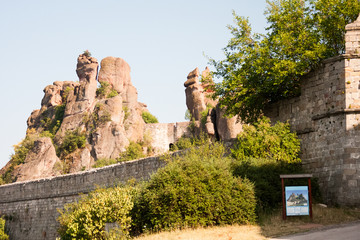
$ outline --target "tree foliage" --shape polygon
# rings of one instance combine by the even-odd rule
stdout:
[[[247,178],[254,183],[258,209],[270,208],[277,207],[281,201],[281,183],[279,179],[280,174],[302,173],[301,162],[299,157],[300,147],[300,141],[295,133],[290,131],[290,124],[278,122],[272,126],[268,118],[264,117],[251,125],[243,125],[243,131],[239,134],[235,145],[231,152],[234,159],[232,165],[234,175],[239,176],[243,178]]]
[[[261,115],[262,111],[269,103],[298,95],[301,77],[319,64],[322,59],[344,53],[344,42],[345,24],[355,20],[360,11],[360,4],[357,0],[275,0],[268,2],[266,13],[268,25],[266,34],[253,33],[248,19],[237,15],[233,12],[235,25],[228,27],[233,36],[224,49],[225,59],[220,61],[210,60],[215,69],[214,75],[224,80],[220,84],[210,85],[215,92],[214,96],[219,97],[220,103],[225,107],[227,115],[239,115],[243,122],[254,122]]]
[[[271,126],[270,119],[264,117],[252,125],[243,125],[243,131],[238,136],[236,145],[231,151],[234,158],[239,159],[245,159],[249,157],[270,159],[274,161],[281,161],[287,163],[297,163],[301,162],[299,157],[300,149],[300,141],[295,133],[290,131],[290,127],[289,123],[277,122],[275,125]]]

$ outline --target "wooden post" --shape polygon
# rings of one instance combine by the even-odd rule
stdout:
[[[283,209],[282,213],[283,217],[283,220],[286,220],[286,202],[285,197],[286,199],[285,193],[284,178],[281,178],[282,186],[282,195]]]
[[[309,190],[308,188],[309,196],[309,212],[311,220],[313,218],[312,213],[312,200],[311,185],[311,179],[309,176],[308,181],[308,186]]]

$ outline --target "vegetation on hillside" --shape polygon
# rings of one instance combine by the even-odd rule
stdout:
[[[241,120],[247,122],[255,122],[269,104],[278,100],[295,96],[299,94],[300,80],[302,76],[318,66],[321,60],[344,53],[345,46],[344,41],[345,25],[355,20],[360,12],[360,2],[356,0],[274,0],[267,2],[267,8],[265,12],[268,22],[268,26],[266,34],[253,33],[248,19],[234,14],[234,25],[228,27],[232,36],[224,50],[225,56],[224,60],[217,61],[213,59],[210,60],[215,69],[214,75],[222,79],[221,83],[209,86],[215,91],[214,96],[219,98],[219,102],[226,110],[227,116],[239,115]]]

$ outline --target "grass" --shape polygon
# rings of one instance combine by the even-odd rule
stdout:
[[[329,207],[325,208],[315,204],[313,207],[313,219],[311,220],[309,216],[289,217],[284,221],[282,218],[282,214],[281,209],[269,214],[261,214],[259,220],[261,228],[261,232],[263,236],[268,237],[275,237],[308,231],[312,229],[330,225],[345,223],[360,220],[360,210],[358,209],[341,208]]]
[[[233,226],[215,227],[203,228],[195,229],[177,230],[169,232],[162,232],[157,234],[153,234],[141,236],[134,239],[139,240],[205,240],[238,240],[236,239],[256,240],[267,239],[260,234],[261,230],[259,226],[247,225],[231,225]]]
[[[259,226],[249,225],[243,225],[221,226],[205,228],[193,229],[177,230],[169,232],[163,232],[151,234],[145,234],[134,239],[137,240],[207,240],[243,240],[254,239],[258,240],[287,235],[301,232],[305,232],[317,228],[319,228],[330,225],[346,223],[360,220],[360,209],[324,207],[317,205],[313,205],[313,219],[311,220],[309,216],[295,217],[287,217],[286,221],[283,221],[281,209],[278,209],[270,213],[261,213],[259,217]]]

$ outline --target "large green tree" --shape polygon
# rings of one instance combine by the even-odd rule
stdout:
[[[224,81],[213,86],[214,96],[219,98],[220,102],[225,108],[228,115],[239,115],[243,122],[253,122],[258,119],[265,107],[269,104],[278,100],[295,96],[299,94],[300,81],[301,77],[319,64],[322,59],[344,53],[344,41],[345,25],[355,20],[360,11],[360,5],[359,0],[276,0],[267,2],[267,8],[265,12],[268,23],[267,32],[263,34],[253,33],[248,19],[237,15],[233,12],[235,25],[227,26],[233,36],[224,49],[225,59],[220,61],[210,60],[215,69],[214,75]]]

